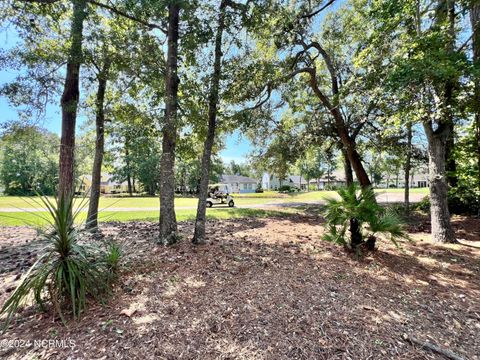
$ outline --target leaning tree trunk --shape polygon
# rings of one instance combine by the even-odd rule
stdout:
[[[407,214],[409,213],[410,203],[409,193],[410,189],[410,172],[411,168],[412,146],[412,124],[407,122],[407,143],[406,156],[404,168],[404,177],[405,181],[404,190],[404,203],[405,211]]]
[[[431,211],[431,225],[432,241],[442,243],[452,243],[456,242],[455,235],[451,226],[447,198],[448,188],[446,176],[446,143],[449,135],[450,127],[441,124],[434,132],[430,124],[424,124],[425,131],[427,135],[428,143],[429,167],[429,180]]]
[[[318,84],[316,76],[316,70],[311,68],[308,71],[310,75],[310,86],[323,105],[328,109],[334,120],[336,132],[346,152],[348,158],[362,189],[371,187],[371,183],[367,173],[362,163],[361,158],[356,149],[356,145],[355,138],[350,136],[349,132],[342,113],[339,108],[338,100],[339,90],[337,74],[332,61],[327,52],[317,43],[315,43],[316,48],[322,56],[329,71],[331,77],[333,98],[333,102],[320,90]]]
[[[178,67],[179,16],[180,10],[178,3],[174,2],[169,5],[168,36],[167,66],[165,79],[166,89],[166,98],[165,123],[163,129],[163,134],[160,179],[160,237],[159,241],[164,244],[174,244],[177,240],[177,225],[174,204],[175,176],[174,170],[177,129],[178,85],[179,87]]]
[[[345,175],[346,186],[350,186],[353,185],[353,176],[352,167],[350,161],[346,152],[342,145],[342,150],[341,148],[344,165],[344,169]]]
[[[356,143],[354,139],[350,136],[344,122],[343,117],[338,108],[339,107],[335,107],[330,110],[335,120],[336,130],[344,149],[351,166],[355,172],[356,177],[362,189],[368,188],[372,185],[369,178],[367,173],[364,167],[359,154],[356,149]]]
[[[61,143],[60,147],[59,168],[59,183],[58,194],[59,198],[72,196],[74,191],[74,164],[75,132],[77,111],[79,99],[79,80],[80,66],[82,59],[83,23],[87,15],[86,10],[87,4],[87,0],[72,0],[73,6],[73,10],[71,30],[70,36],[71,42],[68,59],[63,93],[61,98],[62,120]]]
[[[362,189],[368,188],[372,185],[363,165],[360,156],[355,148],[355,143],[347,143],[347,153],[351,166],[355,172],[357,178],[359,182]]]
[[[200,184],[199,189],[199,197],[194,235],[192,241],[194,244],[201,244],[205,243],[206,211],[206,202],[208,190],[209,175],[211,162],[211,155],[215,137],[217,109],[219,98],[219,90],[221,71],[222,49],[222,39],[224,28],[224,24],[226,0],[222,0],[220,6],[220,13],[215,43],[214,66],[211,87],[209,97],[208,122],[208,130],[203,152]]]
[[[108,61],[104,67],[103,71],[98,76],[98,86],[96,98],[96,133],[95,152],[92,173],[92,182],[90,190],[90,198],[86,225],[87,229],[96,230],[98,225],[98,213],[100,194],[101,174],[104,152],[104,128],[105,122],[104,103],[109,66]]]

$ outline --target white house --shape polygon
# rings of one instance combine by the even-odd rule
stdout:
[[[331,174],[329,178],[326,174],[324,177],[317,179],[311,179],[309,182],[311,188],[313,187],[317,190],[322,190],[329,187],[338,187],[346,185],[344,170],[342,169],[336,169]],[[417,169],[412,169],[409,183],[411,188],[417,188],[428,187],[429,183],[428,178],[428,170],[421,168]],[[374,186],[378,188],[396,187],[403,188],[405,184],[404,177],[404,172],[400,171],[398,175],[398,183],[397,180],[397,174],[382,174],[383,177],[381,182],[377,185]],[[354,181],[356,178],[355,173],[353,172]]]
[[[251,193],[255,192],[258,182],[257,180],[249,177],[237,175],[222,175],[220,179],[220,183],[230,185],[233,193]]]
[[[423,188],[429,186],[428,169],[424,168],[417,169],[411,169],[409,183],[411,188]],[[405,185],[405,178],[404,171],[401,171],[397,174],[388,174],[384,175],[381,182],[378,186],[380,188],[396,187],[403,188]]]
[[[128,185],[126,181],[122,182],[115,181],[113,175],[107,174],[101,174],[100,190],[101,194],[111,194],[128,192]],[[92,175],[81,175],[80,178],[80,185],[79,192],[84,193],[89,192],[92,184]]]
[[[340,187],[346,185],[345,174],[344,169],[336,169],[331,172],[329,177],[326,173],[323,177],[315,179],[311,179],[309,182],[310,186],[318,190],[322,190],[329,187]]]
[[[265,172],[262,177],[262,188],[265,190],[277,190],[283,185],[288,185],[299,189],[306,190],[308,184],[305,178],[301,176],[295,175],[287,175],[285,179],[280,179],[276,176],[268,174],[270,173]]]

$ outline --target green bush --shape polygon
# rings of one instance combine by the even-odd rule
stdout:
[[[464,186],[459,186],[454,188],[450,188],[448,192],[448,203],[450,214],[467,215],[477,215],[480,210],[480,192],[474,188],[467,188]],[[412,205],[412,208],[426,213],[430,213],[430,200],[429,196],[425,196],[420,202]]]
[[[429,213],[430,211],[430,200],[428,195],[424,197],[420,200],[420,201],[414,204],[410,204],[412,209],[421,211],[425,213]]]
[[[474,187],[459,186],[454,188],[449,189],[448,196],[448,203],[450,212],[454,214],[465,215],[463,214],[477,215],[480,210],[480,194],[479,190]]]
[[[343,245],[355,251],[359,251],[361,246],[365,247],[369,250],[374,250],[376,241],[377,234],[387,235],[394,244],[398,247],[397,239],[402,238],[408,238],[407,234],[403,231],[401,216],[393,209],[381,207],[376,201],[374,192],[372,188],[358,190],[356,186],[351,186],[337,191],[341,200],[333,199],[328,199],[324,213],[326,220],[326,231],[323,238],[328,241]]]
[[[79,244],[80,227],[76,225],[75,221],[83,207],[73,208],[73,197],[53,201],[43,196],[41,201],[51,217],[43,218],[49,222],[48,229],[40,229],[41,236],[47,245],[41,255],[24,276],[20,284],[7,300],[0,311],[0,315],[6,315],[5,329],[21,305],[31,299],[32,294],[35,302],[44,310],[47,303],[52,306],[65,323],[64,310],[69,307],[74,318],[78,318],[83,311],[89,298],[98,299],[109,292],[112,279],[116,278],[121,254],[119,247],[111,244],[106,252],[101,246],[85,245]]]
[[[283,185],[279,187],[278,191],[281,192],[290,192],[294,191],[290,185]]]

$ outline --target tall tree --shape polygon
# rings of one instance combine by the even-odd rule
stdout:
[[[210,176],[210,169],[212,149],[214,144],[217,118],[217,111],[219,99],[219,92],[221,72],[222,52],[222,41],[225,24],[225,20],[227,0],[221,0],[219,8],[219,16],[215,39],[214,58],[214,62],[208,102],[208,128],[203,151],[201,169],[201,177],[199,189],[199,198],[196,218],[194,235],[192,241],[195,244],[205,244],[206,203],[208,188],[208,184]]]
[[[470,10],[470,21],[473,34],[472,39],[473,61],[475,69],[474,84],[473,109],[474,111],[474,124],[477,146],[477,150],[476,157],[477,155],[478,184],[478,188],[480,192],[480,76],[478,75],[480,72],[480,2],[478,1],[472,0]]]
[[[428,142],[429,166],[432,236],[434,241],[439,242],[456,242],[455,235],[451,226],[447,199],[448,187],[446,173],[446,167],[447,145],[449,138],[453,136],[453,118],[455,77],[450,75],[434,91],[437,93],[441,103],[438,109],[438,117],[435,126],[433,121],[428,120],[423,123]],[[443,37],[446,40],[445,45],[445,54],[450,57],[454,56],[456,14],[455,13],[455,0],[441,0],[437,2],[436,15],[436,22],[433,27],[435,29],[447,28],[448,30]]]
[[[160,185],[160,242],[164,244],[174,244],[177,240],[177,225],[174,204],[175,176],[175,149],[177,133],[178,86],[179,88],[178,65],[179,20],[180,11],[180,7],[177,1],[168,4],[167,57],[167,65],[165,79],[165,121],[163,127],[162,154],[161,162]]]
[[[98,224],[98,213],[100,193],[101,174],[104,154],[105,138],[105,96],[108,78],[111,65],[110,61],[107,58],[99,70],[97,75],[98,87],[96,95],[95,108],[95,124],[96,130],[95,153],[92,171],[92,179],[90,193],[90,198],[86,224],[87,228],[92,229],[96,229]]]
[[[59,165],[59,186],[58,193],[59,197],[68,197],[73,195],[74,189],[74,160],[75,138],[75,131],[78,105],[80,92],[79,88],[80,78],[80,66],[83,60],[82,51],[83,31],[84,21],[87,15],[87,0],[72,0],[73,9],[70,34],[70,46],[66,70],[63,94],[61,98],[62,118],[62,124],[60,150]]]
[[[404,200],[405,212],[408,214],[410,210],[410,199],[409,195],[410,189],[410,177],[412,154],[412,140],[413,136],[412,129],[412,125],[409,121],[406,126],[406,139],[407,141],[406,146],[406,150],[404,168],[404,182],[405,180],[404,189]]]

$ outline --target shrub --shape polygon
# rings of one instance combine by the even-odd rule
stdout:
[[[324,186],[324,190],[329,191],[337,191],[337,190],[342,188],[342,186],[340,186],[333,184],[327,184]]]
[[[293,191],[291,186],[289,185],[283,185],[279,187],[278,191],[281,192],[291,192]]]
[[[353,185],[348,188],[337,190],[341,200],[333,199],[328,199],[324,213],[326,220],[326,232],[323,238],[328,241],[344,245],[355,251],[359,251],[361,246],[365,247],[369,250],[374,250],[376,241],[377,234],[387,235],[394,244],[398,247],[397,239],[402,238],[409,238],[403,230],[401,218],[395,210],[381,207],[376,201],[374,191],[370,188],[361,190],[357,196],[357,187]]]
[[[73,197],[52,201],[45,197],[41,197],[41,201],[48,212],[51,218],[43,218],[49,222],[48,229],[40,229],[40,235],[47,244],[43,253],[24,276],[20,284],[7,300],[0,311],[0,315],[6,315],[5,329],[22,303],[30,300],[33,294],[33,300],[44,310],[45,304],[50,303],[63,321],[65,323],[64,309],[70,307],[74,318],[78,318],[85,308],[88,298],[98,299],[103,295],[109,292],[111,282],[117,272],[121,253],[117,245],[111,245],[107,252],[100,246],[78,244],[80,227],[74,224],[83,206],[75,210],[73,206]]]
[[[420,201],[414,204],[411,204],[411,208],[415,210],[418,210],[427,213],[431,212],[430,211],[430,200],[428,195],[424,197],[420,200]]]
[[[480,195],[478,191],[474,188],[467,188],[464,186],[459,186],[454,188],[450,188],[448,192],[448,202],[449,210],[451,214],[465,215],[465,214],[476,215],[480,212]],[[430,213],[430,200],[429,196],[425,196],[421,201],[417,203],[412,205],[412,208],[426,213]]]
[[[465,214],[476,215],[480,213],[480,192],[474,186],[468,187],[460,185],[460,186],[454,188],[450,188],[448,192],[448,201],[449,209],[452,214],[457,214],[461,215]]]

